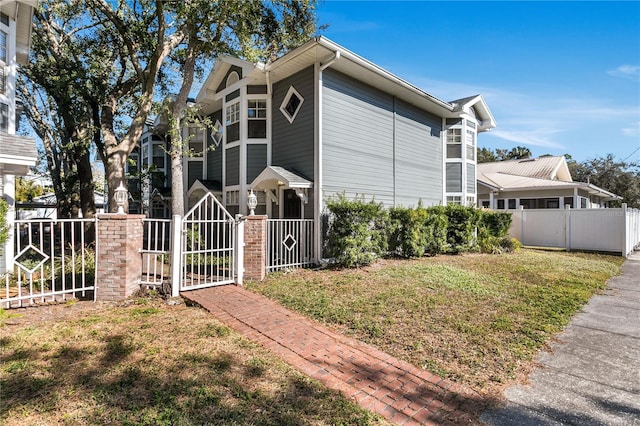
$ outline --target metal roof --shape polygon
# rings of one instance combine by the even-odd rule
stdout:
[[[549,156],[540,158],[512,160],[478,164],[478,175],[496,173],[501,173],[510,175],[568,182],[572,182],[572,179],[564,156]]]

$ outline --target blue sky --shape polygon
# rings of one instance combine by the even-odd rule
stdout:
[[[493,148],[511,148],[518,145],[527,146],[536,156],[548,153],[558,155],[568,153],[579,161],[612,153],[616,158],[640,161],[640,1],[612,2],[501,1],[495,2],[473,1],[348,1],[326,0],[317,7],[319,24],[329,24],[323,35],[439,98],[448,101],[480,93],[484,96],[497,121],[497,128],[479,136],[478,145]]]

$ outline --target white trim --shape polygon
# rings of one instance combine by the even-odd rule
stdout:
[[[225,88],[230,87],[239,82],[240,81],[240,77],[237,71],[233,71],[228,74],[226,79],[225,82]],[[230,81],[235,75],[235,80],[231,82]]]
[[[322,257],[322,237],[321,222],[322,212],[324,208],[324,200],[322,199],[323,173],[322,169],[323,165],[322,156],[322,140],[323,136],[322,127],[322,96],[323,72],[318,61],[314,63],[314,102],[315,106],[314,121],[314,186],[313,190],[314,196],[314,209],[313,216],[315,229],[314,230],[314,240],[315,244],[314,251],[314,255],[317,261]]]
[[[289,89],[279,109],[281,112],[289,122],[291,124],[293,123],[302,106],[304,102],[304,99],[292,84]],[[290,100],[293,95],[294,95],[301,101],[296,108],[295,112],[291,116],[286,109],[286,107]]]

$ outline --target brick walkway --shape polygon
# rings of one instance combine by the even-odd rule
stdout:
[[[247,337],[258,342],[278,355],[286,362],[303,373],[321,382],[328,387],[339,391],[365,408],[381,415],[391,422],[398,425],[441,424],[463,424],[478,423],[477,417],[483,406],[479,395],[456,384],[402,361],[361,342],[333,332],[270,300],[236,286],[221,286],[182,293],[183,297],[198,304],[212,313],[221,321]]]

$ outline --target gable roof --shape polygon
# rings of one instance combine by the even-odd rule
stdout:
[[[312,188],[314,183],[280,166],[267,166],[253,181],[250,185],[250,188],[255,189],[267,189],[273,187],[283,186],[286,188]]]
[[[235,58],[219,57],[217,62],[241,61],[243,68],[252,65],[252,70],[247,69],[246,76],[250,84],[265,84],[274,83],[290,76],[301,70],[318,63],[322,70],[330,67],[341,73],[363,82],[440,117],[451,118],[459,117],[461,113],[471,113],[471,107],[475,108],[480,125],[478,131],[487,131],[497,125],[481,94],[453,102],[444,101],[393,74],[379,66],[324,37],[319,36],[288,52],[273,62],[252,64]],[[197,101],[205,104],[220,103],[219,96],[215,96],[216,82],[220,82],[229,66],[217,63],[197,96]]]

